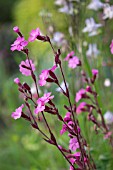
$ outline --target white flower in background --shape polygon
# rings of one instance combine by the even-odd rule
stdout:
[[[70,36],[73,36],[73,30],[71,26],[68,28],[68,29]]]
[[[85,48],[88,44],[87,41],[83,41],[83,45]]]
[[[61,5],[65,5],[66,4],[65,0],[56,0],[55,3],[55,4],[60,6]]]
[[[106,78],[104,82],[104,86],[109,87],[111,84],[111,82],[109,78]]]
[[[73,7],[72,3],[67,4],[69,5],[65,4],[61,9],[60,7],[58,11],[62,13],[71,14],[73,14]]]
[[[89,33],[89,36],[93,36],[98,34],[99,32],[98,33],[98,28],[102,26],[102,24],[99,24],[95,23],[94,19],[92,18],[88,18],[87,20],[86,18],[85,24],[86,22],[86,27],[82,30],[84,33],[87,32]]]
[[[112,19],[113,17],[113,5],[111,6],[107,3],[106,3],[103,10],[103,19],[108,19],[106,18]]]
[[[55,43],[56,43],[60,46],[62,42],[64,39],[64,34],[60,32],[55,32],[53,36],[52,42]]]
[[[89,9],[91,9],[97,11],[99,9],[100,9],[105,5],[99,0],[92,0],[91,3],[86,7]]]
[[[31,85],[31,92],[33,95],[37,94],[36,87],[34,83]],[[39,90],[39,86],[38,89],[39,95],[41,93],[40,88]]]
[[[107,124],[112,124],[113,122],[113,113],[109,111],[108,111],[104,114],[104,118]]]
[[[75,1],[69,0],[70,1],[64,0],[56,0],[55,3],[56,5],[61,6],[63,6],[57,10],[60,11],[58,12],[69,14],[73,14],[73,2]]]
[[[61,88],[59,87],[57,88],[56,89],[57,92],[61,92],[61,90],[62,92],[61,87],[66,93],[66,90],[64,82],[63,82],[60,84]],[[68,82],[67,84],[66,82],[67,88],[69,86]]]
[[[50,13],[45,10],[41,10],[39,13],[39,16],[43,17],[47,16],[45,17],[52,17],[52,13]]]
[[[100,52],[97,48],[97,44],[89,44],[88,50],[87,50],[86,54],[88,57],[92,57],[92,56],[96,58]]]

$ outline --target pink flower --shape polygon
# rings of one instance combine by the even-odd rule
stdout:
[[[84,108],[87,104],[85,102],[81,102],[79,106],[77,107],[76,112],[78,114],[80,114],[84,109]]]
[[[77,148],[79,148],[79,144],[76,137],[75,138],[71,138],[69,142],[69,149],[72,151],[76,151]]]
[[[86,90],[84,89],[80,89],[76,94],[75,101],[77,102],[82,98],[83,98],[86,92]]]
[[[70,161],[73,165],[75,163],[75,159],[74,158],[70,158]]]
[[[22,108],[24,107],[23,103],[19,108],[17,108],[15,112],[12,113],[11,117],[15,119],[15,120],[21,117],[22,113]]]
[[[44,111],[45,107],[45,105],[42,105],[41,101],[37,103],[39,104],[38,105],[34,111],[36,115],[37,114],[40,112]]]
[[[69,121],[68,124],[69,128],[72,129],[73,129],[73,125],[74,125],[73,121]]]
[[[54,66],[50,69],[48,70],[55,71],[57,67],[56,65],[52,65]]]
[[[46,80],[49,76],[49,71],[51,70],[52,71],[56,71],[54,70],[58,67],[55,65],[50,69],[44,70],[43,69],[40,75],[39,74],[40,81],[39,79],[39,84],[40,86],[44,86],[46,84]]]
[[[91,86],[87,86],[86,88],[86,92],[92,93],[92,89]]]
[[[39,79],[39,84],[40,86],[44,86],[46,84],[46,80],[49,76],[49,70],[42,70],[41,74],[39,75],[40,81]]]
[[[69,67],[74,69],[75,68],[79,65],[80,65],[80,59],[79,61],[78,57],[74,56],[74,57],[69,59],[68,65]]]
[[[30,76],[31,74],[31,70],[30,70],[32,66],[32,71],[35,71],[35,67],[32,61],[33,60],[30,60],[26,59],[26,60],[21,62],[19,66],[20,70],[20,71],[23,75]],[[29,68],[29,69],[21,67],[23,66],[21,65],[23,65]],[[29,62],[30,62],[30,63],[29,64]]]
[[[20,31],[18,26],[15,26],[13,29],[14,32],[19,33]]]
[[[67,61],[74,55],[74,51],[72,51],[66,56],[67,57],[63,59],[66,61]]]
[[[71,119],[71,113],[69,112],[67,112],[64,118],[65,123],[66,122],[69,122]]]
[[[74,170],[74,169],[71,165],[69,170]]]
[[[42,111],[44,111],[45,107],[45,104],[54,98],[54,96],[50,96],[51,94],[51,92],[47,92],[49,93],[44,94],[44,96],[43,96],[37,100],[37,102],[38,106],[36,108],[34,112],[36,113],[34,114],[37,114]]]
[[[14,81],[15,84],[19,84],[20,83],[20,79],[19,78],[15,78]]]
[[[104,139],[108,139],[112,134],[112,132],[110,130],[104,137]]]
[[[15,51],[15,50],[19,51],[23,50],[26,45],[27,47],[28,42],[23,38],[25,37],[17,37],[17,38],[11,46],[11,51]]]
[[[110,49],[112,55],[113,54],[113,39],[110,45]]]
[[[67,131],[67,127],[64,123],[63,126],[60,132],[61,136],[62,135]]]
[[[79,161],[81,154],[80,152],[79,152],[75,152],[77,153],[73,154],[77,161],[78,159]]]
[[[35,29],[37,30],[32,30],[30,33],[29,42],[32,42],[36,40],[38,35],[39,37],[40,35],[40,29],[38,28]]]
[[[96,69],[92,69],[92,73],[94,76],[98,75],[98,70]]]
[[[37,103],[41,102],[42,104],[43,105],[47,103],[48,101],[53,99],[54,97],[55,96],[50,96],[51,94],[51,92],[47,92],[49,93],[45,93],[44,96],[43,96],[37,100]]]

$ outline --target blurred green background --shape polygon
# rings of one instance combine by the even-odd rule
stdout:
[[[14,121],[11,117],[11,113],[22,103],[18,91],[17,86],[13,83],[14,77],[19,77],[22,81],[26,81],[32,85],[31,79],[22,76],[19,72],[18,64],[26,56],[16,51],[12,53],[10,50],[10,46],[14,41],[17,36],[13,31],[13,27],[17,25],[28,40],[30,30],[39,27],[44,34],[48,34],[53,40],[55,32],[60,32],[64,34],[65,40],[61,43],[64,45],[54,44],[55,48],[61,48],[62,52],[62,60],[70,50],[75,50],[76,55],[79,56],[84,64],[83,66],[90,77],[90,72],[91,68],[95,68],[99,69],[99,77],[96,85],[99,96],[99,101],[102,108],[103,114],[109,110],[113,113],[113,97],[112,93],[113,89],[113,57],[110,53],[109,46],[112,38],[113,30],[113,20],[109,20],[105,21],[104,26],[100,31],[99,35],[95,37],[89,37],[81,32],[85,24],[85,19],[92,16],[98,21],[101,12],[95,15],[96,11],[87,10],[87,6],[90,1],[80,1],[80,3],[75,3],[74,10],[75,8],[75,15],[73,16],[58,12],[58,6],[56,6],[54,0],[0,0],[0,77],[0,141],[0,170],[68,170],[68,165],[64,159],[54,147],[47,144],[43,141],[40,134],[30,127],[30,126],[25,120],[21,119]],[[79,119],[83,132],[91,147],[91,152],[99,170],[113,170],[113,156],[111,153],[111,149],[107,141],[103,140],[102,135],[97,136],[90,127],[92,123],[85,123],[86,116],[80,115]],[[54,61],[52,52],[48,44],[34,42],[29,45],[31,58],[35,61],[36,66],[38,70],[35,74],[39,75],[42,69],[50,68]],[[75,70],[67,69],[67,65],[65,62],[63,66],[71,91],[72,97],[72,101],[74,101],[75,94],[78,89],[83,86],[80,79],[80,69]],[[65,146],[68,146],[68,140],[66,136],[60,137],[59,131],[62,127],[57,120],[49,117],[53,129],[58,139],[59,143]],[[97,43],[100,52],[97,58],[92,57],[88,58],[86,54],[88,43],[93,43]],[[53,90],[57,87],[53,85],[51,89],[56,96],[55,102],[64,116],[65,114],[64,110],[61,106],[66,102],[62,95]],[[105,86],[104,83],[106,79],[109,79],[111,83],[109,87]],[[69,28],[73,30],[73,36],[69,32]],[[42,87],[41,92],[45,91]],[[58,102],[60,96],[60,103]],[[59,78],[62,82],[60,75]],[[82,48],[82,53],[80,49],[80,48]],[[76,80],[74,83],[74,77]]]

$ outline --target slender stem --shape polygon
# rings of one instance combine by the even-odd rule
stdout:
[[[59,64],[61,72],[64,82],[66,89],[66,94],[67,92],[68,99],[70,106],[73,119],[75,124],[75,128],[77,129],[77,127],[74,115],[71,102],[68,88],[66,82],[65,78],[62,67],[61,63]],[[79,141],[78,130],[77,132],[77,139],[80,147],[82,159],[83,164],[84,168],[84,170],[86,169],[85,166],[86,168],[84,161],[84,153],[83,153],[80,140]],[[54,55],[58,54],[56,53],[53,46],[52,45],[52,44],[50,40],[48,41],[54,53]]]
[[[48,136],[39,129],[38,129],[43,136],[44,136],[49,140],[50,140]]]
[[[49,131],[51,134],[51,130],[45,117],[42,111],[42,115],[46,124]],[[38,85],[37,87],[37,84],[36,79],[33,79],[35,83],[37,94],[39,99]],[[32,69],[32,68],[28,54],[26,55],[29,62],[30,67],[31,71],[31,74],[34,74]],[[50,43],[51,45],[51,42]],[[36,75],[34,75],[34,76],[35,76]],[[32,76],[32,78],[33,78],[33,77]]]
[[[70,105],[71,111],[75,125],[76,130],[77,128],[77,127],[74,115],[71,102],[70,97],[69,91],[67,86],[65,78],[61,64],[59,64],[62,75],[66,89],[66,90],[68,94],[68,100]],[[80,142],[78,130],[77,131],[77,138],[79,145],[81,153],[82,160],[83,164],[84,168],[83,166],[84,170],[86,169],[86,167],[84,161],[84,154],[83,149],[81,145],[81,142]]]
[[[75,168],[66,156],[63,152],[58,146],[57,144],[56,146],[60,152],[61,152],[64,157],[68,162],[74,169],[75,170]]]
[[[28,54],[26,54],[30,67],[31,71],[31,74],[34,74],[32,69],[32,68]],[[38,97],[39,99],[39,93],[37,84],[36,80],[33,79],[35,84]],[[35,76],[36,75],[34,75],[34,76]],[[32,76],[32,78],[33,78],[33,77]]]
[[[48,41],[53,51],[54,55],[56,55],[56,52],[52,44],[50,38]]]
[[[48,129],[51,135],[51,133],[52,133],[48,123],[43,112],[44,111],[41,112],[45,122]]]

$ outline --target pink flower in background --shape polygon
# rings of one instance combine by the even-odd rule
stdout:
[[[24,106],[23,104],[18,108],[17,108],[15,112],[12,113],[11,117],[15,119],[15,120],[21,117],[22,113],[22,110]]]
[[[71,138],[69,142],[69,149],[72,151],[76,151],[77,148],[79,148],[79,144],[76,137],[75,138]]]
[[[21,62],[19,66],[20,70],[20,71],[23,75],[30,76],[31,75],[31,71],[30,69],[32,66],[32,71],[35,71],[35,66],[32,61],[33,60],[30,60],[26,59],[26,60]],[[29,68],[29,69],[21,67],[23,66],[21,65],[23,65]],[[30,62],[30,63],[29,64],[29,62]]]
[[[74,69],[75,68],[80,64],[80,60],[77,58],[79,57],[73,56],[73,58],[70,58],[69,61],[68,65],[69,67]]]
[[[80,89],[76,94],[75,101],[77,102],[85,95],[86,91],[85,89]]]
[[[82,64],[81,63],[81,62],[77,56],[72,56],[74,55],[74,51],[72,51],[66,56],[67,57],[63,59],[66,61],[68,61],[68,67],[73,68],[73,69]]]
[[[67,57],[63,59],[66,61],[67,61],[74,55],[74,51],[72,51],[66,56]]]
[[[110,130],[104,137],[104,139],[108,139],[112,134],[112,132]]]
[[[98,75],[98,70],[96,69],[92,69],[92,73],[94,76]]]
[[[110,45],[110,49],[112,55],[113,54],[113,39]]]
[[[34,112],[36,113],[34,114],[38,114],[39,112],[44,111],[45,107],[45,104],[54,98],[54,96],[51,96],[51,92],[47,92],[49,93],[45,93],[44,96],[43,96],[37,100],[37,102],[38,106],[36,108]]]
[[[77,114],[80,114],[83,110],[84,108],[87,104],[85,102],[81,102],[77,108],[76,111]]]
[[[17,37],[17,38],[11,46],[10,50],[11,48],[11,51],[15,51],[15,50],[19,51],[23,50],[26,45],[27,47],[28,41],[25,40],[24,37]]]
[[[39,37],[40,35],[40,29],[38,28],[35,29],[37,30],[32,30],[30,33],[29,42],[32,42],[36,40],[38,35]]]

